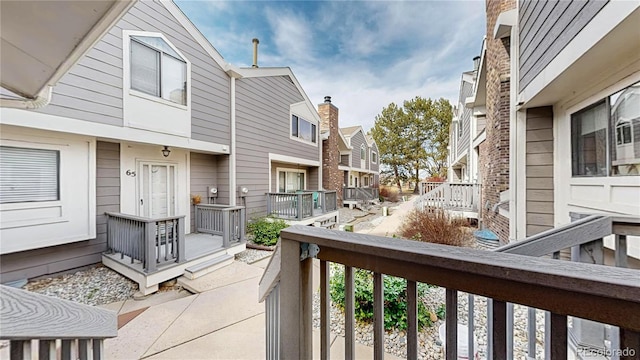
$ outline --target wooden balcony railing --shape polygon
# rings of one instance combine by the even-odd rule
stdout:
[[[549,359],[568,359],[568,315],[620,327],[614,344],[620,349],[633,349],[636,357],[640,350],[640,272],[636,270],[465,248],[460,248],[414,241],[329,230],[314,227],[294,226],[281,231],[280,248],[273,257],[260,282],[260,297],[267,303],[267,341],[266,358],[271,359],[312,359],[312,256],[320,259],[320,359],[328,359],[330,346],[329,262],[345,264],[345,296],[347,300],[345,308],[345,359],[353,359],[355,346],[353,301],[354,295],[353,271],[356,267],[374,272],[374,359],[382,359],[384,351],[384,327],[383,276],[390,275],[407,279],[408,306],[407,359],[417,359],[419,352],[417,324],[417,282],[446,287],[446,359],[457,359],[458,291],[487,297],[491,306],[487,317],[490,354],[487,358],[500,359],[514,358],[508,346],[513,337],[508,333],[508,303],[519,304],[548,311],[547,342]]]
[[[472,211],[477,212],[479,208],[481,185],[473,183],[424,183],[420,186],[421,191],[431,190],[421,195],[415,202],[416,207],[423,209],[437,210],[451,210]]]
[[[172,262],[185,262],[185,224],[184,215],[153,219],[120,213],[106,212],[107,218],[107,252],[120,253],[122,259],[126,256],[130,258],[132,263],[139,260],[142,264],[146,273],[154,273],[159,265]]]
[[[115,312],[29,292],[0,285],[0,302],[1,306],[0,327],[0,340],[10,340],[9,359],[88,359],[99,360],[104,358],[103,340],[117,336],[117,317]]]
[[[303,191],[295,193],[267,193],[267,213],[283,219],[302,220],[318,215],[323,214],[337,210],[337,198],[336,191],[330,191],[318,190],[316,191]]]
[[[343,200],[350,201],[355,201],[364,202],[377,199],[379,198],[379,189],[375,187],[343,187]]]
[[[233,206],[209,204],[199,204],[195,206],[195,224],[197,232],[213,234],[222,236],[223,240],[223,247],[228,248],[231,244],[245,241],[245,231],[246,217],[245,208],[241,206]]]

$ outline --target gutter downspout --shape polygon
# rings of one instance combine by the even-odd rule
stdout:
[[[229,161],[229,202],[231,206],[236,206],[237,195],[236,176],[236,81],[236,76],[231,76],[230,88],[231,102],[230,110],[231,116],[230,131],[231,145]]]
[[[47,86],[42,90],[32,99],[16,99],[0,98],[0,107],[3,108],[34,109],[42,108],[47,105],[51,102],[53,86]]]

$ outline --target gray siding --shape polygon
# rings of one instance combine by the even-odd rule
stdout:
[[[130,10],[60,81],[55,88],[51,105],[36,111],[93,122],[118,126],[123,126],[123,78],[122,30],[133,30],[163,33],[192,63],[191,72],[192,139],[230,145],[230,110],[229,77],[168,11],[163,5],[155,1],[139,1]]]
[[[229,186],[230,182],[229,167],[229,155],[220,155],[216,157],[217,161],[217,167],[216,171],[217,175],[218,195],[217,204],[230,204],[230,197]]]
[[[554,227],[554,196],[553,173],[553,116],[552,107],[527,109],[526,153],[526,235],[529,236]]]
[[[376,143],[374,142],[371,147],[371,151],[377,153],[377,159],[376,163],[371,162],[371,167],[369,168],[373,171],[379,171],[380,158],[380,154]]]
[[[245,78],[236,80],[236,127],[238,135],[236,146],[236,176],[238,186],[247,186],[250,192],[245,199],[248,216],[260,216],[266,212],[266,198],[265,193],[269,191],[268,185],[269,169],[269,153],[296,157],[320,162],[319,147],[290,139],[290,105],[305,100],[288,77],[284,76],[273,77]]]
[[[357,131],[351,136],[350,140],[350,144],[352,148],[352,167],[357,168],[361,168],[361,158],[360,154],[361,148],[361,144],[365,144],[365,148],[367,146],[365,138],[361,131]],[[365,155],[368,153],[365,151]]]
[[[597,0],[565,1],[553,0],[547,1],[521,0],[519,17],[520,41],[519,47],[520,51],[520,90],[524,89],[567,45],[593,18],[608,2],[608,0]]]
[[[217,156],[209,154],[197,153],[190,153],[190,196],[197,195],[201,195],[201,202],[205,204],[209,203],[207,188],[209,186],[216,186],[220,187],[218,183],[217,164]],[[191,232],[195,232],[195,207],[190,205],[191,217],[190,226]],[[218,204],[224,204],[216,198],[215,201]],[[220,190],[225,190],[221,188]]]
[[[87,240],[68,244],[8,254],[0,256],[2,276],[2,282],[6,282],[21,279],[30,278],[62,272],[72,269],[101,262],[101,253],[106,250],[106,211],[120,212],[120,147],[118,143],[97,142],[96,171],[97,176],[96,183],[96,224],[97,228],[96,239]]]
[[[466,98],[471,96],[473,91],[473,86],[470,82],[462,81],[460,89],[459,99],[459,103],[462,107],[462,116],[460,120],[462,123],[462,133],[458,135],[456,156],[463,153],[464,151],[468,149],[470,142],[470,129],[472,109],[464,106]]]
[[[340,161],[340,165],[350,166],[349,165],[349,155],[341,155]]]

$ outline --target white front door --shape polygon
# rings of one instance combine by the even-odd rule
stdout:
[[[138,187],[140,196],[139,203],[139,215],[144,217],[155,218],[174,216],[176,213],[176,193],[177,183],[176,178],[177,174],[176,165],[163,163],[139,162],[139,185]]]

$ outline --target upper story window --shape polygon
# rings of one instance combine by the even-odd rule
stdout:
[[[377,154],[376,152],[372,152],[371,155],[371,159],[372,163],[377,163]]]
[[[601,176],[624,175],[640,175],[640,121],[640,82],[631,86],[592,105],[571,115],[572,167],[572,176]]]
[[[18,203],[52,201],[60,200],[59,179],[59,173],[60,155],[59,151],[53,150],[0,146],[0,189],[0,203]]]
[[[131,36],[130,60],[131,78],[131,89],[154,96],[182,105],[187,105],[187,63],[166,41],[159,37],[147,36]]]
[[[316,124],[314,124],[302,118],[292,114],[291,121],[291,136],[305,141],[313,143],[317,143],[317,128]]]
[[[459,120],[458,123],[457,131],[458,133],[458,137],[462,137],[463,129],[463,127],[462,120]]]
[[[366,145],[362,144],[360,150],[360,156],[361,160],[364,160],[366,157],[366,151],[365,146]]]

